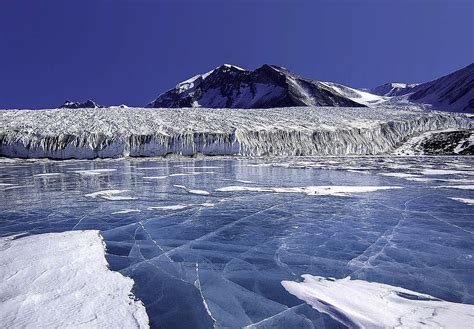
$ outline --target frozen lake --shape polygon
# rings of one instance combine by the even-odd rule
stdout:
[[[3,159],[0,163],[0,237],[25,232],[32,234],[73,230],[100,229],[107,245],[107,258],[112,269],[133,278],[136,282],[135,293],[145,304],[152,326],[165,328],[254,327],[258,328],[279,326],[285,328],[344,327],[343,316],[319,312],[310,305],[285,289],[281,281],[302,281],[302,274],[340,279],[347,277],[400,287],[455,303],[474,304],[474,191],[474,157],[429,157],[407,158],[385,157],[229,159],[221,158],[191,159],[132,159],[85,161],[16,161]]]

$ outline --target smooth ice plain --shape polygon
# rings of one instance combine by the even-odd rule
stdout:
[[[135,279],[135,296],[144,302],[152,327],[169,328],[253,327],[310,328],[337,328],[364,324],[366,314],[359,314],[380,302],[374,295],[395,291],[397,296],[385,299],[405,306],[392,309],[403,310],[417,308],[416,302],[463,310],[456,315],[469,319],[474,318],[474,238],[474,174],[472,157],[336,157],[312,158],[231,159],[227,158],[192,159],[145,159],[44,161],[4,160],[0,161],[0,236],[27,232],[31,234],[91,229],[99,229],[107,246],[107,259],[112,269]],[[346,289],[368,307],[359,307],[344,293]],[[311,288],[318,292],[314,295],[304,288],[313,281]],[[430,324],[437,323],[435,318],[422,314]],[[410,318],[415,324],[422,320]]]

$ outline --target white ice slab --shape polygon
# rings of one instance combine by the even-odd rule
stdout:
[[[107,174],[111,173],[116,171],[116,169],[95,169],[93,170],[81,170],[73,171],[76,173],[81,175],[82,176],[95,176]]]
[[[0,238],[0,323],[3,328],[63,328],[67,327],[82,328],[148,328],[148,316],[141,302],[135,300],[131,292],[134,283],[132,279],[123,276],[119,273],[110,271],[106,260],[103,242],[97,231],[70,231],[70,232],[35,235],[16,239],[12,237]]]
[[[451,198],[450,199],[464,203],[468,204],[469,205],[474,205],[474,199],[462,198],[453,198],[455,197]]]
[[[347,278],[338,280],[305,274],[303,282],[283,281],[282,284],[287,291],[311,305],[314,309],[329,315],[333,318],[350,327],[371,328],[416,328],[420,327],[435,328],[466,328],[472,325],[474,317],[474,305],[455,303],[443,301],[428,295],[390,285]]]
[[[180,188],[187,191],[188,193],[200,195],[209,195],[210,193],[208,191],[196,189],[189,189],[185,186],[181,185],[172,185],[175,187]]]
[[[110,189],[112,190],[104,190],[91,193],[85,195],[86,197],[97,198],[101,198],[107,200],[113,201],[132,200],[136,199],[136,197],[127,196],[119,195],[129,191],[130,190],[116,190]]]
[[[392,177],[403,178],[407,178],[420,177],[417,175],[406,173],[390,172],[388,173],[380,173],[380,175],[385,176]]]
[[[435,188],[442,188],[455,189],[470,190],[474,190],[474,185],[448,185],[444,186],[438,186]]]

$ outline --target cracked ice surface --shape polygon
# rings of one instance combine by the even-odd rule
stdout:
[[[474,268],[474,218],[472,205],[458,201],[474,199],[473,190],[447,187],[472,185],[474,159],[470,157],[430,157],[416,158],[372,157],[341,157],[235,159],[225,158],[201,159],[134,159],[87,161],[0,161],[0,235],[6,236],[21,232],[32,234],[70,230],[99,229],[105,240],[111,268],[135,279],[135,295],[144,302],[152,326],[166,328],[252,327],[256,328],[271,327],[335,328],[344,326],[344,322],[316,309],[291,294],[281,285],[282,281],[300,281],[303,274],[340,279],[347,277],[364,282],[374,282],[429,295],[447,302],[468,305],[474,304],[474,285],[471,278]]]

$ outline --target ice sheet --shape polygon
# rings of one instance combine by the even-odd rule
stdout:
[[[248,159],[219,157],[207,158],[136,158],[87,161],[14,160],[2,163],[0,182],[19,185],[0,188],[0,234],[4,236],[25,232],[32,234],[79,229],[100,229],[107,247],[107,258],[111,269],[133,278],[135,285],[134,293],[146,306],[151,325],[155,327],[190,328],[230,327],[340,328],[343,324],[292,295],[283,288],[280,281],[298,281],[302,274],[377,282],[426,294],[454,303],[474,304],[474,285],[471,278],[474,267],[474,224],[471,206],[456,199],[472,199],[472,190],[434,187],[471,185],[474,158],[470,157],[269,157]],[[113,202],[97,194],[90,198],[85,195],[109,190],[126,192],[108,195],[114,197],[137,197]],[[216,167],[213,175],[168,175],[209,170],[201,167]],[[404,178],[397,174],[420,175],[423,170],[438,170],[447,173]],[[63,173],[60,179],[37,179],[34,174]],[[79,175],[75,171],[111,169],[100,175]],[[238,185],[236,190],[221,192],[215,190]],[[206,195],[192,194],[190,190],[207,191]],[[169,176],[161,181],[143,177]],[[368,193],[363,187],[382,188]],[[241,187],[253,187],[259,191],[241,190]],[[427,181],[411,181],[420,177]]]

